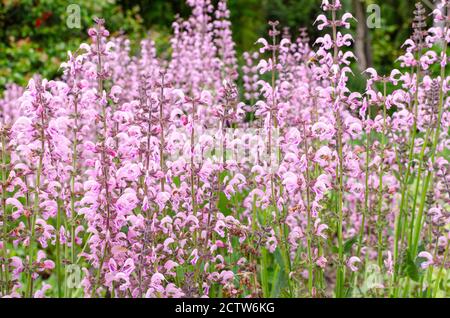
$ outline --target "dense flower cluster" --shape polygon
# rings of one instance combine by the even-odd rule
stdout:
[[[11,85],[0,102],[1,124],[0,296],[5,297],[252,297],[441,296],[448,295],[450,202],[449,139],[450,109],[447,47],[450,40],[449,0],[441,0],[433,14],[433,27],[427,29],[425,8],[417,3],[412,36],[405,43],[400,68],[381,76],[374,68],[367,69],[366,92],[352,92],[347,85],[353,69],[352,37],[347,31],[354,19],[350,13],[342,13],[340,0],[322,0],[323,13],[314,23],[325,33],[311,46],[304,28],[295,40],[275,22],[270,22],[268,37],[256,41],[257,51],[244,53],[240,79],[226,0],[220,0],[216,8],[209,0],[188,0],[192,16],[174,21],[170,60],[159,59],[153,41],[143,39],[139,56],[130,55],[130,41],[123,37],[111,38],[102,18],[89,30],[90,44],[82,44],[61,66],[65,75],[59,80],[31,79],[26,89]]]

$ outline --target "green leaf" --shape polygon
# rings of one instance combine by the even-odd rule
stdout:
[[[333,245],[331,245],[331,249],[333,253],[339,253],[339,248],[337,246]]]
[[[218,207],[221,212],[225,215],[230,215],[231,213],[231,211],[230,206],[231,202],[222,191],[219,195],[219,200]]]
[[[172,179],[174,183],[177,187],[179,187],[181,183],[180,181],[180,177],[178,176],[174,176],[176,177],[172,177],[174,178]]]
[[[414,259],[411,255],[411,252],[408,250],[405,255],[404,260],[402,266],[402,271],[406,276],[410,278],[417,283],[420,279],[420,275],[419,268]]]
[[[272,288],[270,293],[270,297],[272,298],[276,298],[279,296],[281,288],[282,281],[283,277],[281,269],[280,271],[280,266],[277,265],[275,268],[274,275],[273,273]]]
[[[261,252],[260,264],[261,268],[261,282],[263,293],[263,297],[269,297],[270,293],[269,292],[269,284],[268,263],[268,253],[267,251],[264,247]]]
[[[282,268],[284,268],[285,264],[284,265],[284,260],[280,250],[280,248],[277,248],[274,253],[274,255],[273,253],[276,263]]]
[[[129,229],[127,226],[123,226],[120,230],[120,232],[127,234]]]
[[[353,246],[357,241],[357,236],[355,236],[347,240],[344,244],[343,248],[344,254],[348,254],[350,253]]]

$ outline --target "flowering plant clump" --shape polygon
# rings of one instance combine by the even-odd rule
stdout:
[[[445,297],[450,295],[450,168],[449,164],[450,80],[447,70],[450,35],[450,1],[441,0],[432,14],[434,26],[427,28],[427,12],[419,2],[415,7],[412,37],[405,42],[400,68],[382,76],[373,68],[366,69],[367,80],[365,92],[350,91],[348,83],[355,58],[349,29],[354,21],[352,14],[341,12],[341,0],[322,0],[322,13],[314,23],[323,33],[312,45],[304,28],[295,40],[275,22],[269,22],[268,38],[257,39],[254,52],[245,52],[242,68],[238,64],[226,0],[220,0],[215,8],[209,0],[187,0],[193,15],[174,21],[169,60],[158,58],[154,42],[143,38],[139,55],[130,55],[130,41],[124,37],[110,38],[105,19],[95,19],[95,25],[89,30],[90,42],[81,45],[61,66],[65,73],[61,79],[51,81],[35,76],[25,89],[10,85],[0,103],[1,114],[0,295],[4,297]]]

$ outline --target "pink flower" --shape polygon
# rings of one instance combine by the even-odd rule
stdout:
[[[329,22],[325,15],[319,15],[316,19],[313,24],[314,26],[317,22],[321,22],[321,23],[317,25],[317,29],[320,31],[324,29],[325,27],[329,25]]]
[[[318,199],[318,200],[322,199],[325,193],[329,190],[331,186],[328,175],[322,174],[317,178],[316,182],[313,187],[313,191],[314,191]]]
[[[316,260],[316,265],[324,269],[325,268],[327,263],[327,259],[325,257],[321,256]]]
[[[160,210],[164,210],[163,209],[168,201],[170,200],[170,194],[167,192],[159,192],[157,195],[156,199],[156,203],[158,204]]]
[[[171,260],[169,260],[164,264],[164,268],[167,272],[171,272],[173,268],[174,268],[178,266],[179,266],[179,264]]]
[[[332,159],[333,157],[332,150],[327,146],[322,146],[316,153],[314,159],[321,167],[326,167]]]
[[[269,50],[269,45],[266,39],[262,38],[259,38],[256,42],[255,44],[261,44],[262,46],[259,50],[261,54],[265,52],[267,50]]]
[[[287,172],[283,177],[283,184],[286,188],[286,190],[290,193],[294,193],[297,189],[301,188],[300,187],[299,181],[297,175],[291,172]]]
[[[234,273],[231,271],[222,271],[220,274],[220,279],[221,279],[223,284],[231,282],[234,278]]]
[[[349,267],[351,271],[355,272],[359,270],[357,266],[354,264],[361,263],[361,261],[358,257],[354,256],[353,256],[349,258],[347,262],[347,266]]]
[[[322,122],[316,122],[312,127],[312,131],[314,136],[319,138],[321,141],[325,140],[330,139],[333,134],[333,126],[332,128],[329,124]]]
[[[21,202],[15,198],[11,198],[13,197],[6,199],[6,204],[14,206],[16,209],[12,214],[13,219],[17,219],[18,218],[22,215],[23,211],[23,206]]]
[[[387,270],[389,275],[392,275],[393,273],[393,261],[392,254],[389,250],[387,253],[387,257],[384,261],[384,264]]]
[[[53,287],[49,284],[44,283],[41,288],[42,289],[37,290],[34,295],[34,298],[45,298],[45,292]]]
[[[266,248],[268,249],[270,253],[274,253],[278,245],[278,241],[275,235],[275,233],[273,229],[271,230],[270,231],[270,235],[267,240],[266,244]]]
[[[327,237],[325,233],[322,233],[329,228],[326,224],[321,223],[320,224],[321,220],[320,218],[317,218],[314,224],[315,231],[315,235],[316,235],[323,238],[323,239],[327,239]]]
[[[224,230],[226,229],[226,225],[222,220],[218,220],[216,223],[214,230],[214,231],[222,237],[226,236]]]
[[[423,251],[418,254],[418,257],[426,259],[427,260],[421,263],[421,267],[422,269],[426,269],[430,266],[434,264],[433,257],[431,254],[425,251]]]

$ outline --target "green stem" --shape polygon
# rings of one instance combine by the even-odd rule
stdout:
[[[109,232],[110,230],[110,205],[112,201],[110,197],[108,182],[109,178],[109,173],[110,169],[107,161],[106,146],[106,139],[108,135],[108,129],[107,116],[106,105],[103,103],[101,103],[102,107],[101,111],[102,113],[102,123],[103,135],[101,138],[101,160],[102,164],[103,186],[105,190],[105,202],[107,215],[106,218],[106,231]],[[97,66],[98,86],[99,98],[103,92],[103,73],[101,53],[100,49],[101,37],[100,27],[98,25],[97,36],[97,41],[98,62]],[[96,292],[97,286],[100,285],[101,273],[102,268],[108,252],[109,247],[109,243],[107,241],[103,250],[101,259],[93,287],[92,291],[95,297],[97,295]]]
[[[33,282],[32,271],[34,256],[35,225],[37,217],[39,213],[39,197],[41,178],[42,169],[43,163],[43,157],[45,152],[45,148],[44,115],[44,110],[41,114],[40,135],[41,145],[38,164],[36,175],[36,180],[34,194],[33,208],[33,212],[31,217],[30,228],[31,234],[29,242],[28,253],[29,260],[28,261],[28,268],[27,291],[27,295],[30,299],[33,295]],[[40,102],[42,103],[42,99]]]
[[[165,76],[163,73],[162,78],[162,80],[160,94],[160,105],[159,110],[160,130],[161,128],[160,137],[160,168],[163,173],[165,173],[164,162],[164,150],[165,146],[164,125],[163,109],[164,101],[164,90],[165,80]],[[166,177],[162,177],[160,183],[161,181],[161,191],[165,192],[164,191],[164,178]]]
[[[61,203],[59,198],[58,201],[57,213],[56,232],[56,265],[55,263],[56,269],[57,287],[58,297],[61,298],[62,296],[62,292],[61,285],[62,287],[61,274],[61,255],[60,232],[59,232],[61,225]]]
[[[337,183],[336,208],[338,219],[337,231],[338,241],[338,263],[336,279],[336,297],[340,298],[343,297],[345,277],[343,239],[343,160],[342,127],[341,116],[338,110],[335,114],[337,129],[337,150],[339,159],[339,163],[336,168],[338,185]],[[337,65],[338,53],[338,47],[336,43],[337,38],[336,15],[336,11],[332,9],[332,25],[334,49],[333,63]],[[333,82],[333,105],[335,102],[337,97],[335,92],[337,85]]]
[[[6,167],[7,163],[6,154],[6,147],[5,132],[3,129],[1,132],[2,154],[2,204],[3,226],[2,224],[3,230],[3,240],[2,238],[3,248],[4,264],[0,265],[4,271],[4,275],[5,285],[4,292],[3,296],[9,294],[9,266],[8,262],[9,260],[7,247],[8,239],[8,216],[6,207],[6,203],[7,195],[6,196],[7,188],[7,172]]]
[[[364,205],[364,209],[359,236],[357,248],[357,257],[360,257],[361,253],[362,246],[362,242],[364,237],[365,225],[366,216],[368,215],[369,188],[369,171],[370,155],[371,135],[371,131],[366,133],[366,149],[365,172],[365,184]],[[369,115],[368,113],[368,118],[370,118],[370,105],[368,108]]]
[[[306,174],[306,180],[307,188],[306,186],[307,207],[306,205],[307,211],[307,243],[308,267],[308,288],[310,296],[312,296],[313,282],[314,273],[313,272],[313,264],[311,247],[312,243],[312,237],[313,237],[311,229],[312,229],[311,211],[310,204],[311,199],[310,188],[310,182],[309,161],[307,157],[306,163],[307,161]],[[307,139],[306,128],[303,124],[304,132],[304,148],[305,154],[308,158],[308,143]]]
[[[393,281],[394,289],[394,297],[398,295],[399,289],[398,291],[399,268],[399,264],[398,260],[399,254],[399,249],[401,249],[401,244],[399,248],[400,237],[403,232],[403,219],[408,217],[405,210],[405,204],[407,203],[408,189],[408,183],[413,160],[417,127],[418,101],[418,96],[419,86],[421,78],[421,70],[419,65],[417,69],[415,89],[414,99],[413,103],[414,119],[413,125],[410,131],[410,135],[411,137],[409,151],[408,162],[406,174],[403,180],[401,195],[401,200],[399,212],[396,216],[395,224],[394,243],[394,257],[393,255],[394,267]]]
[[[423,218],[422,218],[429,186],[432,179],[433,174],[433,170],[428,170],[426,178],[424,182],[422,192],[418,215],[415,226],[415,231],[414,238],[412,244],[412,255],[416,255],[417,251],[420,234],[423,224]],[[431,162],[432,166],[434,166],[436,155],[436,150],[439,139],[441,125],[442,119],[444,100],[444,87],[446,71],[446,65],[441,67],[441,77],[439,99],[438,111],[438,115],[434,137],[432,147],[430,152],[431,154]],[[443,52],[445,53],[447,50],[448,41],[444,41],[444,45]],[[447,26],[444,30],[444,35],[448,28],[448,18],[447,20]]]
[[[383,172],[384,155],[386,144],[386,110],[386,79],[383,82],[383,92],[384,90],[383,97],[384,95],[383,104],[383,129],[381,139],[381,160],[380,165],[379,180],[378,214],[377,222],[378,232],[378,251],[377,255],[378,265],[381,269],[383,266],[383,262],[382,258],[383,248],[382,241],[383,243],[383,224],[382,226],[383,218],[382,212],[383,194]]]
[[[446,264],[450,248],[450,243],[448,243],[445,250],[443,262],[439,268],[439,269],[436,280],[434,289],[433,298],[436,298],[437,296],[437,292],[439,288],[439,284],[441,279],[442,273]]]

